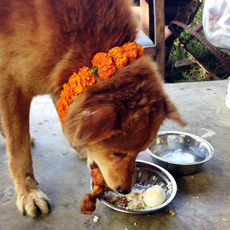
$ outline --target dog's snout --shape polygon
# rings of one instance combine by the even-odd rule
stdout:
[[[120,193],[125,195],[130,193],[132,189],[133,188],[128,189],[124,189],[120,187],[119,187],[117,191]]]

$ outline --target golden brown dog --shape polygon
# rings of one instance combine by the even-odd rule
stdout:
[[[29,113],[31,101],[34,96],[44,94],[51,94],[55,107],[63,86],[71,75],[84,65],[90,67],[93,55],[98,52],[107,52],[111,48],[135,40],[137,27],[130,6],[130,1],[118,0],[13,0],[0,0],[0,111],[3,129],[6,138],[9,157],[9,166],[15,183],[18,196],[17,205],[20,211],[33,217],[37,216],[39,209],[43,215],[49,212],[49,201],[43,192],[39,190],[33,171],[29,129]],[[175,107],[164,93],[161,80],[158,75],[156,66],[149,57],[142,57],[124,68],[109,80],[101,81],[90,87],[74,101],[68,112],[64,131],[71,145],[78,149],[86,147],[88,151],[88,160],[89,166],[94,162],[98,165],[107,183],[110,188],[125,193],[131,190],[133,181],[132,179],[135,168],[135,160],[139,151],[144,150],[155,138],[160,126],[166,117],[183,123]]]

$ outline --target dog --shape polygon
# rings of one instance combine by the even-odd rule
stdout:
[[[31,100],[37,95],[50,94],[56,108],[64,82],[68,82],[69,77],[81,67],[86,66],[90,67],[92,58],[96,52],[106,52],[113,47],[121,46],[125,43],[135,41],[137,33],[137,23],[131,9],[132,2],[120,0],[29,0],[0,0],[0,121],[1,131],[6,138],[7,148],[9,156],[9,166],[15,185],[17,193],[17,207],[22,213],[36,218],[39,213],[46,214],[50,211],[49,199],[38,187],[32,166],[31,141],[29,130],[29,115]],[[155,139],[160,126],[166,118],[185,124],[176,108],[164,91],[162,86],[163,82],[157,71],[157,67],[150,57],[143,56],[117,72],[111,79],[99,81],[77,97],[69,109],[63,131],[72,146],[79,151],[83,148],[87,148],[89,168],[95,163],[99,168],[108,186],[113,190],[117,190],[122,193],[129,193],[133,185],[133,177],[135,169],[135,160],[139,152],[147,148]]]

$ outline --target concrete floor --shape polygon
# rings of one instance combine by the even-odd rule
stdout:
[[[33,154],[35,174],[40,186],[41,190],[45,192],[51,201],[52,213],[46,216],[35,219],[22,216],[15,206],[16,196],[14,185],[9,173],[7,162],[7,155],[5,151],[5,144],[0,140],[0,230],[28,230],[73,229],[82,230],[87,229],[102,230],[123,230],[126,226],[129,230],[140,229],[145,230],[149,229],[168,230],[188,230],[192,229],[207,230],[230,230],[230,111],[225,107],[224,103],[227,88],[226,81],[214,81],[203,83],[186,83],[165,85],[165,89],[174,100],[184,118],[189,124],[186,128],[182,128],[170,120],[165,123],[161,130],[175,130],[189,132],[203,137],[213,145],[216,155],[211,161],[207,163],[195,175],[175,178],[178,184],[178,192],[173,202],[167,207],[155,213],[148,215],[133,215],[121,213],[110,209],[98,202],[95,213],[101,220],[97,223],[92,222],[93,216],[80,215],[80,204],[85,192],[90,192],[89,183],[90,176],[85,161],[79,159],[75,152],[71,149],[61,131],[61,127],[55,109],[47,96],[34,99],[31,111],[31,132],[36,138]],[[176,211],[177,216],[173,217],[167,211],[172,208]],[[140,154],[139,158],[152,161],[148,155]]]

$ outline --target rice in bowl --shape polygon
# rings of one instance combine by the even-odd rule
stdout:
[[[123,208],[127,210],[144,210],[159,206],[160,205],[165,201],[166,197],[167,196],[171,194],[171,182],[166,186],[163,185],[165,184],[157,185],[145,185],[135,184],[130,194],[124,195],[117,192],[107,192],[107,193],[103,195],[103,200],[104,199],[108,202],[118,207]],[[164,198],[160,197],[155,197],[155,199],[155,203],[158,205],[153,205],[149,206],[148,203],[150,202],[146,202],[146,191],[155,187],[158,191],[162,190],[164,194]],[[157,199],[159,199],[159,201],[156,200]]]

